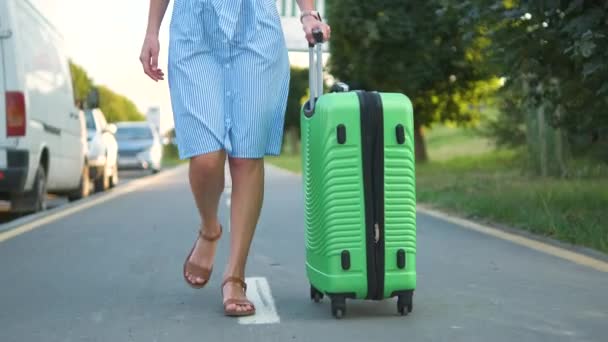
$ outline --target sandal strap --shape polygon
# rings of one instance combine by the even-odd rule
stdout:
[[[239,277],[231,276],[225,279],[222,284],[222,288],[228,283],[236,283],[240,285],[246,292],[247,288],[247,285],[243,278]]]
[[[255,311],[255,306],[250,300],[246,299],[240,299],[230,298],[232,299],[227,299],[223,304],[224,306],[233,305],[231,304],[238,305],[247,305],[251,306]]]
[[[222,235],[223,229],[221,224],[219,227],[220,229],[218,233],[216,234],[209,234],[205,232],[204,232],[202,228],[199,231],[199,236],[203,239],[207,241],[212,242],[217,241]]]

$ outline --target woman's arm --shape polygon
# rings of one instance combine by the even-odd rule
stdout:
[[[144,41],[140,56],[140,60],[142,64],[145,74],[155,81],[164,80],[164,74],[161,69],[158,68],[158,58],[160,47],[159,40],[158,38],[161,24],[170,0],[150,0],[148,22]]]
[[[300,11],[304,12],[305,11],[314,10],[314,0],[297,0],[298,5],[300,9]]]
[[[150,0],[148,20],[148,24],[146,32],[146,36],[151,36],[158,37],[159,32],[161,24],[170,0]]]
[[[314,10],[314,0],[297,0],[297,2],[301,12],[305,15],[301,19],[306,38],[310,43],[314,43],[314,39],[312,35],[312,31],[318,28],[323,31],[324,40],[328,40],[331,34],[331,30],[329,26],[319,20],[315,16],[308,14]]]

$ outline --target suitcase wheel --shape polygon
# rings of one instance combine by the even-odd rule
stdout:
[[[413,302],[412,295],[413,294],[410,293],[406,294],[402,294],[398,296],[397,308],[400,315],[404,316],[409,314],[413,309]]]
[[[324,296],[323,293],[318,290],[313,286],[311,284],[310,289],[310,298],[316,303],[320,303]]]
[[[343,318],[346,313],[346,299],[343,297],[332,297],[331,300],[331,306],[332,314],[336,319],[340,319]]]

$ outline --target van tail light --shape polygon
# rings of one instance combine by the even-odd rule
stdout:
[[[26,128],[26,117],[25,98],[23,92],[8,91],[10,92],[6,92],[5,100],[6,106],[6,121],[7,137],[14,137],[25,136]]]

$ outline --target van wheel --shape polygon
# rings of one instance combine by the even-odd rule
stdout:
[[[34,211],[37,212],[43,211],[47,209],[47,181],[45,169],[42,165],[39,165],[38,169],[36,173],[34,186],[32,196],[33,194],[34,206]]]
[[[102,169],[102,173],[95,181],[95,192],[101,192],[106,191],[109,187],[110,181],[110,177],[109,177],[105,167]]]
[[[80,180],[79,187],[75,192],[68,196],[68,201],[74,201],[82,199],[87,197],[90,193],[91,182],[90,181],[89,166],[85,164],[82,171]]]

